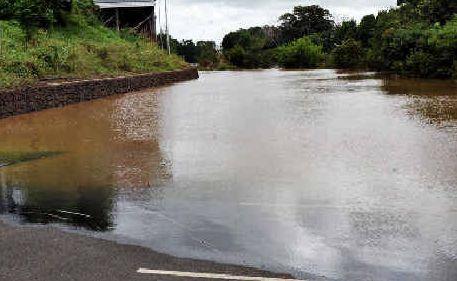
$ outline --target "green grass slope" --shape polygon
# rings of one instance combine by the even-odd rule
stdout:
[[[71,79],[78,78],[106,77],[130,74],[167,71],[185,68],[187,64],[180,58],[174,55],[170,56],[160,49],[153,43],[127,31],[117,32],[104,27],[100,24],[88,24],[84,22],[80,24],[38,30],[32,40],[28,39],[26,33],[19,23],[15,21],[0,21],[0,88],[6,88],[32,84],[40,80],[46,79],[67,78]]]

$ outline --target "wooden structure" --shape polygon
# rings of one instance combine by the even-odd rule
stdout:
[[[155,8],[156,0],[136,0],[132,1],[112,0],[95,0],[95,4],[99,7],[102,21],[108,26],[119,30],[123,28],[129,28],[133,29],[139,33],[144,35],[152,40],[156,40],[156,23]]]

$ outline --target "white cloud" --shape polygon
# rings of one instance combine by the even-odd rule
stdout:
[[[310,5],[317,4],[330,10],[337,20],[343,18],[350,18],[359,19],[364,15],[377,12],[378,10],[387,8],[395,5],[396,0],[303,0],[185,0],[168,0],[170,9],[170,31],[173,36],[179,39],[210,40],[214,40],[220,42],[226,33],[242,28],[257,26],[276,24],[279,16],[284,13],[292,10],[295,5]],[[163,4],[164,0],[159,0],[162,5],[161,10],[163,14]],[[161,21],[164,26],[164,19],[162,15]]]

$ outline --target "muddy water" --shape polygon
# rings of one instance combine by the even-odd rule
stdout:
[[[203,73],[201,79],[160,89],[125,95],[8,119],[0,120],[0,152],[59,152],[56,156],[0,168],[0,211],[6,219],[19,223],[51,223],[87,234],[145,246],[174,255],[215,260],[290,272],[299,277],[329,280],[373,280],[377,281],[406,280],[457,280],[457,84],[450,82],[379,78],[369,73],[348,74],[327,70],[288,72],[272,70],[255,72]]]

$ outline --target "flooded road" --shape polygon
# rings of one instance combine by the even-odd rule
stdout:
[[[51,152],[54,156],[0,168],[0,211],[5,219],[18,223],[53,223],[65,228],[112,240],[144,246],[177,256],[213,260],[293,273],[296,277],[329,280],[371,280],[375,281],[410,280],[457,281],[457,84],[450,82],[379,78],[369,73],[349,74],[331,70],[289,71],[267,71],[202,73],[201,79],[164,88],[121,96],[0,120],[0,152],[42,153]]]

